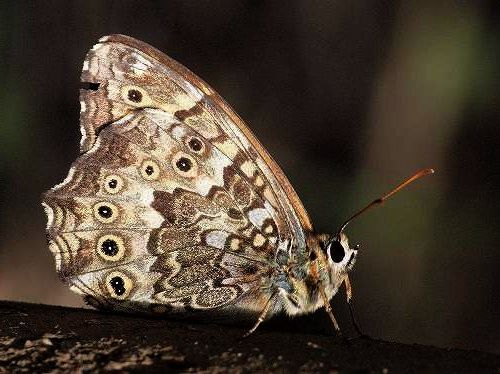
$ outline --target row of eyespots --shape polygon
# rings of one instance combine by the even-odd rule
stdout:
[[[197,174],[197,164],[193,157],[182,152],[176,153],[172,159],[172,165],[178,174],[184,177],[191,178],[195,177]],[[94,215],[96,219],[102,223],[111,223],[115,221],[118,215],[118,207],[110,202],[100,202],[94,205]],[[160,175],[160,169],[157,163],[151,160],[146,160],[141,164],[140,171],[141,176],[146,180],[150,181],[157,180]],[[105,178],[104,184],[104,188],[108,193],[113,194],[120,192],[124,185],[123,179],[116,175],[110,175]]]
[[[191,156],[182,152],[177,152],[172,159],[172,166],[177,173],[185,177],[191,178],[196,176],[197,172],[197,163]],[[150,181],[157,180],[160,174],[160,167],[154,160],[144,160],[139,169],[141,176],[146,180]],[[107,176],[104,181],[104,187],[105,191],[111,194],[116,194],[122,190],[124,186],[124,181],[120,176],[112,174]],[[191,150],[197,153],[201,153],[204,151],[205,147],[202,141],[195,137],[189,137],[187,143]]]
[[[148,93],[142,87],[134,86],[126,86],[121,89],[122,98],[130,104],[134,105],[146,105],[151,102]],[[201,154],[204,152],[205,148],[203,141],[196,137],[192,136],[188,138],[186,143],[191,150],[196,153]]]
[[[123,240],[119,236],[112,234],[105,234],[97,240],[96,251],[100,257],[108,261],[115,262],[123,258],[125,251],[125,246]],[[105,281],[107,290],[112,297],[121,300],[127,298],[133,285],[131,278],[119,271],[113,271],[106,276]]]
[[[183,152],[177,152],[172,158],[171,164],[174,170],[181,176],[188,178],[192,178],[196,177],[198,170],[197,163],[193,157]],[[141,176],[146,180],[151,181],[157,180],[160,175],[160,167],[155,161],[151,160],[146,160],[141,163],[140,172]]]
[[[111,296],[111,297],[115,298],[119,300],[123,300],[128,297],[133,286],[133,283],[130,277],[123,273],[118,271],[113,271],[106,276],[105,281],[107,290]]]
[[[137,104],[141,104],[142,101],[150,101],[149,97],[147,93],[143,88],[135,86],[127,86],[122,88],[122,96],[126,102],[128,102],[133,105]],[[205,147],[202,141],[198,138],[193,136],[193,137],[188,138],[187,144],[191,150],[197,153],[203,153]]]

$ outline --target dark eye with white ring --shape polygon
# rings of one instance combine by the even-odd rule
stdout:
[[[330,243],[328,250],[329,249],[330,258],[331,258],[333,262],[338,263],[339,263],[344,259],[345,253],[344,247],[342,245],[338,240],[335,240]]]
[[[129,89],[127,95],[129,100],[136,103],[140,103],[142,99],[142,93],[136,89]]]

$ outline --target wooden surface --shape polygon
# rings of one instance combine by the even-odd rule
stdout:
[[[17,371],[34,372],[72,372],[76,370],[87,372],[114,370],[133,372],[250,372],[329,372],[346,369],[373,372],[500,372],[500,356],[488,353],[451,349],[444,349],[419,345],[408,345],[369,339],[355,339],[347,342],[334,336],[322,335],[300,332],[291,333],[295,320],[289,321],[288,329],[272,323],[259,330],[251,338],[240,340],[247,327],[208,324],[102,313],[92,310],[0,301],[0,373]]]

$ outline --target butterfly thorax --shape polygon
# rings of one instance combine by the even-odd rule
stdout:
[[[304,255],[299,255],[289,259],[285,266],[281,267],[274,277],[273,281],[281,297],[284,311],[290,315],[308,314],[313,312],[325,304],[320,294],[320,289],[322,287],[328,300],[330,300],[337,292],[345,277],[346,273],[333,266],[329,260],[327,255],[323,249],[323,245],[328,239],[328,235],[321,235],[309,234],[307,240],[307,248],[303,251],[296,251]]]

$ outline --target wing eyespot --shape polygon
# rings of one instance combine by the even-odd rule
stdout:
[[[94,215],[97,220],[103,223],[110,223],[115,221],[118,215],[118,207],[112,203],[106,202],[100,202],[94,205]]]
[[[142,93],[139,91],[135,89],[131,89],[129,90],[128,91],[127,96],[130,101],[132,101],[136,103],[140,103],[142,99]]]
[[[120,176],[116,175],[108,175],[105,179],[104,183],[104,187],[105,191],[111,194],[115,194],[121,191],[124,185],[123,179]]]
[[[202,154],[204,152],[205,148],[203,141],[196,137],[191,137],[187,139],[187,144],[190,150],[198,154]]]
[[[151,101],[147,93],[143,88],[136,86],[124,86],[121,90],[121,95],[123,99],[127,104],[135,106],[141,106],[141,107],[150,105]]]
[[[151,160],[145,160],[141,165],[140,169],[140,173],[142,177],[146,180],[151,181],[156,180],[159,178],[160,174],[160,170],[159,165],[155,162]]]
[[[192,167],[192,163],[189,159],[185,157],[180,157],[176,162],[176,167],[183,172],[188,172]]]
[[[125,300],[129,296],[132,289],[133,285],[132,279],[124,273],[117,271],[113,271],[106,276],[105,280],[106,284],[106,288],[108,292],[111,297],[120,300]]]
[[[177,173],[178,174],[184,177],[191,178],[196,177],[198,168],[196,161],[193,157],[183,152],[177,152],[172,159],[172,166]]]
[[[108,234],[100,237],[97,243],[96,250],[100,257],[107,261],[115,262],[120,260],[123,258],[125,251],[125,247],[122,238],[112,234]]]

